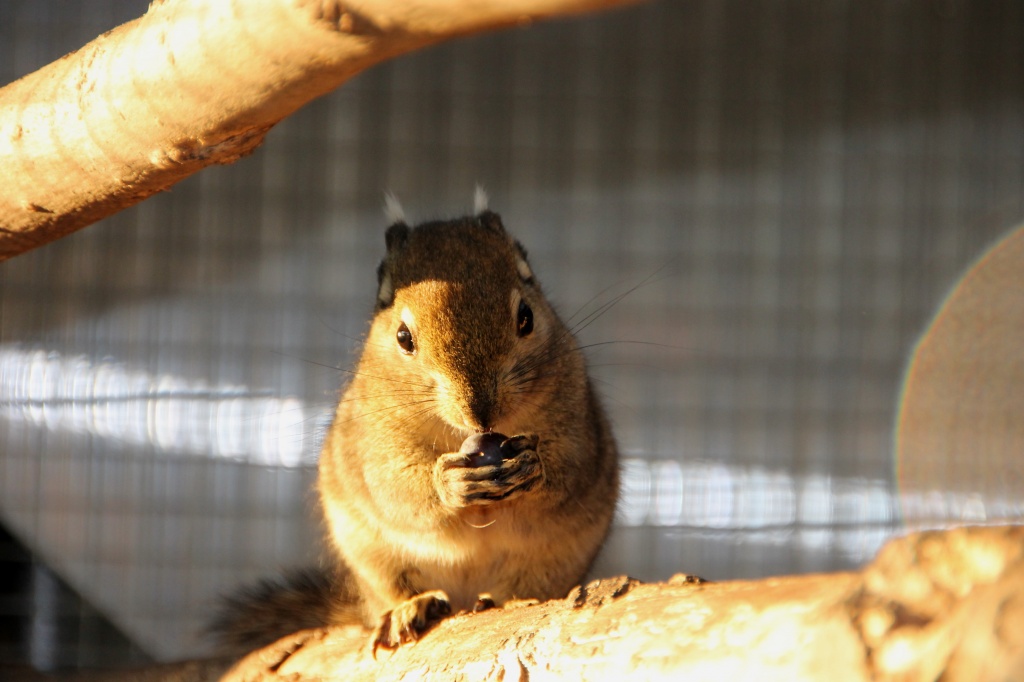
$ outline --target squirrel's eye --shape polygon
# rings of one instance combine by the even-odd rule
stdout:
[[[405,323],[403,322],[398,329],[396,336],[396,339],[403,353],[407,354],[411,354],[415,351],[415,347],[412,334]]]
[[[524,337],[529,335],[533,330],[533,311],[525,301],[520,300],[517,316],[517,333],[519,337]]]

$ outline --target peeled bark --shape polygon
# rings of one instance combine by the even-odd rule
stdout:
[[[0,90],[0,261],[44,244],[134,204],[209,165],[231,163],[258,147],[271,127],[308,102],[336,88],[357,73],[384,60],[458,36],[527,23],[544,18],[627,4],[633,0],[217,0],[155,0],[146,14],[103,35],[82,48]]]

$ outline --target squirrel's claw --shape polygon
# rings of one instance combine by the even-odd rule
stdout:
[[[501,445],[504,457],[509,458],[514,456],[526,450],[537,450],[539,443],[539,436],[536,434],[524,434],[511,437],[504,441]]]
[[[511,459],[504,460],[501,464],[494,467],[497,471],[487,479],[468,486],[464,496],[468,504],[494,502],[504,500],[515,494],[530,490],[544,477],[540,460],[535,450],[524,450]]]
[[[542,462],[537,450],[539,439],[536,434],[514,436],[502,443],[503,459],[497,464],[472,467],[467,465],[464,454],[458,453],[447,454],[438,459],[435,469],[435,484],[442,503],[450,509],[460,509],[476,504],[487,504],[504,500],[514,495],[528,491],[535,487],[544,477]]]
[[[384,614],[371,639],[371,654],[375,659],[378,648],[394,649],[404,643],[415,641],[434,624],[451,614],[451,607],[447,595],[442,590],[432,590],[415,596],[403,602],[390,611]]]
[[[496,608],[496,603],[489,593],[481,593],[478,597],[476,602],[472,608],[472,613],[477,613],[491,609]]]

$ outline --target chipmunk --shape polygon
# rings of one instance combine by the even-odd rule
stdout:
[[[618,455],[609,424],[588,377],[585,360],[576,340],[543,294],[523,249],[508,233],[479,191],[473,216],[409,227],[399,212],[386,233],[386,256],[379,266],[375,313],[358,364],[340,401],[320,455],[318,492],[336,566],[328,570],[295,574],[283,582],[268,582],[234,601],[231,615],[217,626],[226,641],[252,648],[304,627],[359,622],[372,629],[372,647],[392,648],[416,639],[441,617],[513,601],[562,597],[583,579],[610,528],[618,493]],[[478,447],[462,447],[483,438],[492,442],[490,457]]]

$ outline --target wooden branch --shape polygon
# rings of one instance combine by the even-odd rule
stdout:
[[[899,681],[987,682],[1024,680],[1024,526],[964,528],[916,534],[893,540],[860,572],[700,584],[681,576],[661,584],[642,584],[627,578],[604,579],[575,590],[566,599],[451,617],[429,630],[419,642],[370,657],[368,632],[354,626],[298,632],[252,654],[229,669],[230,662],[212,660],[157,666],[142,670],[79,674],[65,682],[302,682],[418,680],[606,680],[769,681],[826,680],[838,682]],[[30,674],[11,678],[16,682],[33,682],[47,678]]]
[[[155,0],[146,15],[107,33],[75,52],[0,90],[0,261],[58,238],[166,189],[207,165],[231,163],[258,147],[271,127],[311,100],[330,91],[364,69],[389,58],[458,36],[532,22],[541,19],[628,4],[636,0],[271,0]]]
[[[641,584],[625,578],[596,581],[565,598],[537,605],[460,616],[441,622],[416,643],[370,657],[366,633],[354,627],[304,631],[245,658],[223,678],[224,682],[300,682],[304,680],[694,680],[930,680],[959,681],[1024,679],[1024,527],[962,529],[918,534],[890,542],[862,572],[790,577],[700,585],[679,577],[664,584]]]

